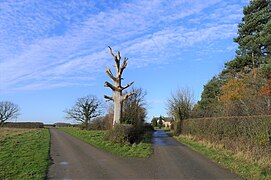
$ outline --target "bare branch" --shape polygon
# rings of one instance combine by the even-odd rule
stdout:
[[[110,83],[106,81],[104,84],[105,87],[109,87],[110,88],[114,91],[116,91],[118,89]]]
[[[110,69],[107,67],[106,70],[106,72],[110,78],[114,81],[116,81],[116,77],[114,77],[114,76]]]
[[[116,67],[117,71],[119,71],[120,63],[120,59],[118,59],[118,57],[114,55],[114,54],[111,47],[109,46],[108,46],[110,50],[110,53],[114,59],[116,63]],[[119,56],[120,58],[120,55],[118,51]]]
[[[80,121],[86,125],[86,127],[91,120],[92,119],[101,115],[102,113],[101,106],[100,108],[101,103],[96,97],[96,96],[89,95],[78,99],[77,100],[74,106],[70,109],[65,110],[67,120],[68,119],[73,119],[79,121]]]
[[[107,47],[110,49],[110,53],[115,60],[115,58],[117,56],[114,55],[111,47],[109,46]]]
[[[106,95],[104,95],[104,98],[107,99],[106,102],[110,101],[114,101],[113,98]]]
[[[121,87],[121,90],[123,90],[131,86],[134,82],[133,80],[132,82],[123,87]]]
[[[117,56],[117,57],[120,62],[121,56],[120,55],[120,51],[118,51]]]
[[[127,64],[128,58],[125,57],[119,72],[119,76],[120,75],[122,74],[124,69],[126,68]]]
[[[132,93],[128,93],[124,95],[123,94],[121,101],[127,100],[126,99],[130,96],[131,96],[135,94],[134,92],[130,92]]]

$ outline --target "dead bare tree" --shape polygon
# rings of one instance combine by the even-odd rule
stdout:
[[[104,98],[106,98],[108,102],[109,101],[113,101],[114,103],[114,114],[113,125],[114,127],[116,123],[120,123],[122,116],[122,107],[123,101],[133,94],[134,93],[128,93],[124,95],[122,93],[123,90],[126,89],[131,86],[134,82],[134,81],[124,86],[121,85],[121,81],[123,80],[122,75],[123,72],[127,65],[128,58],[125,57],[121,65],[121,56],[119,51],[118,50],[117,55],[114,54],[111,47],[109,47],[110,53],[114,59],[115,61],[116,75],[114,76],[112,72],[107,66],[106,71],[106,72],[113,82],[113,84],[110,83],[106,81],[104,84],[104,86],[109,87],[113,92],[113,96],[111,97],[104,95]]]

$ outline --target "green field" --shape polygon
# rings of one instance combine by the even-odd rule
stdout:
[[[186,145],[192,149],[202,154],[206,157],[228,169],[235,173],[243,179],[271,179],[271,164],[262,164],[256,163],[249,161],[245,158],[240,155],[234,153],[230,151],[226,150],[222,148],[216,148],[211,146],[206,143],[202,142],[199,142],[193,139],[188,136],[179,136],[177,137],[175,136],[176,139],[182,143]]]
[[[130,144],[123,145],[110,142],[110,141],[105,140],[104,135],[105,137],[106,131],[95,131],[81,130],[77,128],[65,127],[59,129],[70,134],[82,140],[83,141],[95,146],[96,147],[100,149],[104,150],[116,155],[123,157],[124,157],[145,158],[150,156],[151,155],[153,151],[152,147],[151,142],[147,143],[142,143],[130,145]]]
[[[49,145],[50,137],[48,129],[21,129],[5,128],[1,128],[0,131],[0,179],[44,179],[46,175],[46,171],[48,166],[48,161]]]
[[[0,141],[2,141],[7,138],[11,138],[10,137],[25,133],[31,131],[35,130],[33,129],[25,129],[21,128],[23,129],[19,128],[21,129],[17,128],[1,128],[0,131]]]

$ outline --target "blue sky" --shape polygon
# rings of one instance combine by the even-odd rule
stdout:
[[[124,73],[124,84],[134,80],[134,87],[140,87],[147,91],[146,99],[148,106],[148,120],[154,116],[167,115],[166,101],[177,88],[188,87],[194,91],[195,101],[199,100],[204,84],[223,69],[225,62],[231,60],[234,56],[237,45],[232,40],[237,34],[237,24],[241,22],[243,6],[248,4],[250,0],[178,0],[174,1],[166,0],[140,0],[135,1],[113,0],[50,0],[46,1],[36,0],[9,1],[1,0],[0,5],[0,101],[11,101],[19,105],[21,109],[21,114],[16,121],[39,121],[50,123],[65,121],[63,110],[72,106],[77,98],[92,94],[103,100],[103,94],[111,95],[110,89],[103,86],[104,81],[109,80],[105,72],[106,66],[111,67],[114,63],[107,46],[111,46],[115,53],[118,49],[124,57],[129,57],[128,65]]]

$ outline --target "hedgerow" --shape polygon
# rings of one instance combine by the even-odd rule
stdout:
[[[4,123],[3,127],[14,128],[43,128],[44,126],[44,124],[40,122],[8,122]]]
[[[245,155],[253,161],[269,163],[271,162],[271,116],[251,116],[247,117],[230,117],[208,118],[201,118],[184,120],[182,135],[191,135],[199,140],[205,140],[211,143],[221,146],[226,149],[230,150],[236,153],[241,153]]]

